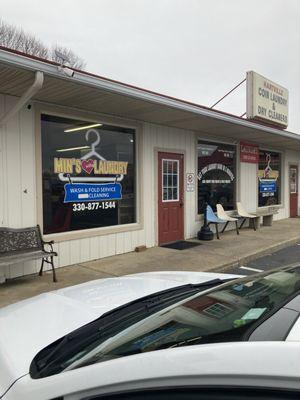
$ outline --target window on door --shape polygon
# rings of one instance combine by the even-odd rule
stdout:
[[[163,184],[162,187],[162,202],[175,201],[179,201],[179,161],[175,160],[163,159],[162,162],[162,179]]]
[[[297,168],[293,167],[290,167],[290,193],[295,194],[293,193],[297,193]]]

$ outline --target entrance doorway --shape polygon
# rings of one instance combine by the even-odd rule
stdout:
[[[184,197],[183,176],[184,158],[183,154],[159,152],[158,155],[158,239],[159,245],[177,241],[184,239]]]
[[[290,217],[297,217],[298,215],[298,166],[294,165],[290,165],[289,170],[289,178],[290,198]]]

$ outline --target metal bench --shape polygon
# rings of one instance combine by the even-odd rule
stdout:
[[[19,263],[31,260],[42,259],[39,275],[42,276],[43,272],[44,262],[52,265],[53,281],[57,283],[53,258],[58,255],[53,249],[53,241],[47,242],[43,241],[39,225],[38,226],[33,227],[17,229],[4,227],[0,228],[0,266],[5,266]],[[45,245],[49,246],[49,251],[45,250]]]

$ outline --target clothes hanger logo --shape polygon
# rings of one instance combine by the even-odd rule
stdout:
[[[73,159],[54,158],[54,172],[58,173],[59,181],[66,182],[120,182],[124,179],[124,175],[127,173],[127,162],[119,161],[109,161],[99,154],[97,150],[96,150],[101,141],[101,139],[99,131],[95,129],[90,129],[86,132],[85,137],[87,143],[92,135],[96,138],[91,144],[91,150],[80,159],[71,158]],[[76,172],[83,171],[90,175],[94,170],[94,176],[86,177],[75,175],[73,175],[75,169]]]

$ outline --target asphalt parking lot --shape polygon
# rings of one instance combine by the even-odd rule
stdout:
[[[243,275],[251,275],[278,267],[299,263],[300,265],[300,243],[292,246],[290,246],[275,252],[256,259],[238,267],[235,267],[225,272],[238,274]]]

